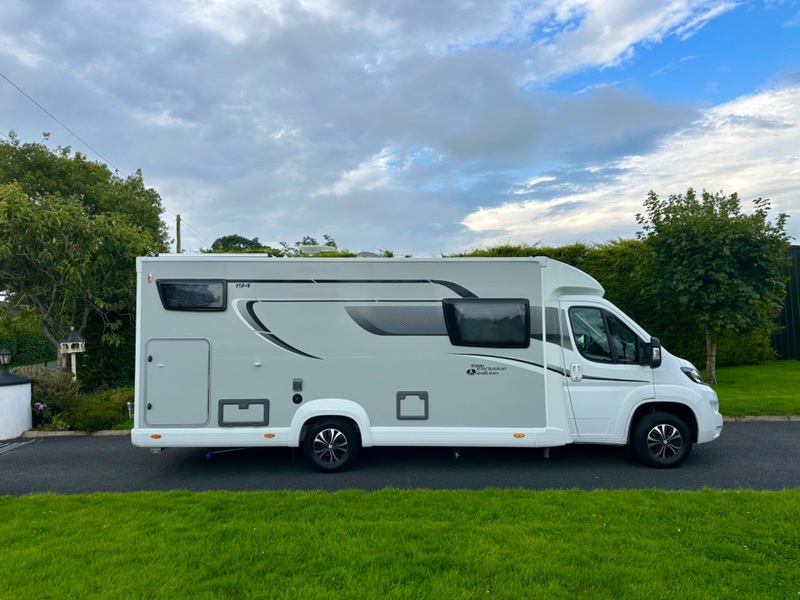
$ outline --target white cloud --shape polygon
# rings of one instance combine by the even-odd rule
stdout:
[[[4,35],[0,34],[0,55],[5,55],[13,59],[26,67],[34,69],[38,68],[46,59],[44,55],[37,49],[40,44],[40,40],[38,35],[22,36]]]
[[[694,33],[694,42],[707,33],[703,26],[734,6],[730,0],[640,2],[636,0],[405,0],[401,2],[365,0],[142,0],[132,3],[80,0],[50,3],[46,12],[27,0],[4,0],[0,5],[0,55],[11,65],[16,82],[127,173],[139,167],[169,208],[206,237],[185,232],[185,247],[208,247],[208,239],[235,233],[268,241],[330,234],[354,249],[400,247],[429,256],[477,241],[599,239],[632,233],[632,219],[650,186],[668,193],[705,185],[744,193],[752,187],[765,197],[778,187],[759,186],[762,172],[791,185],[797,168],[778,139],[791,140],[795,115],[781,107],[792,101],[773,99],[779,106],[748,106],[746,99],[701,114],[689,102],[659,100],[637,88],[628,69],[644,54]],[[50,129],[53,143],[87,151],[9,86],[1,91],[3,127],[17,130],[22,140],[35,140]],[[679,65],[687,50],[674,50],[649,64]],[[566,93],[554,84],[568,76],[580,94]],[[775,85],[799,81],[789,64]]]
[[[544,38],[530,58],[528,81],[542,84],[554,78],[588,67],[613,67],[632,59],[635,53],[635,46],[644,43],[658,43],[666,36],[674,34],[684,39],[700,29],[708,21],[734,8],[735,3],[724,0],[712,0],[690,3],[679,0],[657,3],[641,2],[637,0],[588,0],[584,2],[565,2],[560,10],[555,11],[555,20],[559,26],[552,37]]]
[[[363,190],[369,191],[384,188],[390,184],[392,177],[392,172],[397,170],[397,158],[392,150],[385,148],[380,152],[359,164],[357,168],[341,174],[337,181],[318,190],[314,195],[328,195],[341,196]]]
[[[144,125],[161,128],[193,128],[194,124],[173,115],[169,108],[163,106],[156,110],[146,110],[137,109],[133,110],[131,115],[135,120]]]
[[[775,212],[786,212],[796,216],[788,222],[789,231],[795,238],[800,238],[800,151],[800,85],[753,94],[705,111],[702,118],[684,130],[667,137],[655,152],[627,157],[612,164],[614,174],[592,189],[554,195],[548,198],[509,203],[494,207],[482,208],[468,215],[462,223],[474,234],[468,245],[490,245],[511,240],[556,245],[580,240],[601,242],[621,236],[630,238],[637,229],[634,215],[640,211],[650,188],[660,194],[684,193],[689,187],[740,194],[746,209],[750,200],[759,197],[770,198]]]

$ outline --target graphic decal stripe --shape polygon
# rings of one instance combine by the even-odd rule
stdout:
[[[465,353],[450,353],[454,356],[459,356],[479,358],[498,359],[510,362],[516,362],[533,366],[539,368],[544,368],[542,364],[513,357],[483,354]],[[559,367],[552,366],[548,366],[546,370],[554,372],[560,375],[566,375],[565,370]]]
[[[453,282],[442,280],[421,279],[413,280],[381,280],[377,279],[351,280],[320,279],[226,279],[226,283],[255,283],[278,284],[428,284],[428,283],[442,286],[465,298],[474,298],[478,296],[459,284]]]
[[[611,378],[591,376],[583,375],[582,379],[586,380],[607,381],[614,381],[632,383],[637,383],[648,384],[652,382],[645,380],[632,379],[622,378]]]
[[[345,310],[352,320],[363,329],[375,335],[386,336],[447,336],[447,331],[441,303],[431,306],[416,305],[396,306],[346,306]]]
[[[246,307],[247,314],[246,317],[249,325],[260,335],[273,344],[283,349],[298,355],[319,360],[323,360],[321,358],[304,352],[288,344],[273,334],[259,319],[256,315],[252,306],[258,302],[254,300],[247,302]]]
[[[523,363],[542,368],[541,364],[516,358],[504,356],[480,354],[452,353],[455,355],[462,356],[467,356],[479,358],[500,359],[507,361]],[[619,378],[613,378],[590,376],[584,375],[583,380],[604,381],[614,381],[632,383],[636,383],[649,384],[650,382],[646,380]],[[552,366],[548,366],[548,370],[564,376],[568,376],[568,372],[564,369]]]

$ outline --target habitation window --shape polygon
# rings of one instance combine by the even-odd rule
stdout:
[[[443,305],[448,334],[452,344],[462,346],[521,348],[530,347],[530,313],[529,302],[524,299],[486,299],[470,298],[468,299],[444,299]]]
[[[217,280],[157,280],[157,286],[164,309],[182,311],[223,311],[226,307],[226,287],[223,281]]]

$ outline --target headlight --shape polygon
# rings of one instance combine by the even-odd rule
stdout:
[[[697,369],[693,367],[681,367],[681,369],[686,376],[694,382],[703,385],[707,385],[703,379]]]

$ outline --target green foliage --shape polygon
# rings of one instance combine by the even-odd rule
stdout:
[[[687,314],[677,314],[669,308],[671,295],[664,291],[657,280],[660,276],[651,274],[649,259],[650,248],[644,239],[631,240],[619,239],[600,244],[577,243],[560,247],[547,247],[535,245],[506,245],[478,249],[452,256],[491,257],[522,257],[545,256],[581,269],[596,279],[605,288],[605,296],[649,332],[659,338],[664,346],[672,352],[702,366],[705,359],[704,329]],[[719,365],[755,364],[773,356],[770,327],[757,327],[747,334],[726,330],[718,336]]]
[[[214,241],[210,249],[200,251],[207,253],[261,253],[276,257],[288,257],[305,258],[310,257],[302,251],[301,246],[306,245],[319,246],[317,239],[310,236],[306,236],[292,246],[285,242],[280,242],[280,249],[262,245],[257,238],[250,239],[234,234],[221,237]],[[317,258],[340,258],[344,257],[351,258],[358,255],[347,250],[339,250],[335,240],[332,236],[324,235],[325,243],[321,245],[330,247],[330,251],[322,251],[313,255]],[[382,256],[387,257],[394,256],[390,251],[383,251]]]
[[[31,399],[34,416],[39,421],[34,424],[52,429],[68,429],[90,432],[114,428],[127,420],[127,402],[134,403],[134,387],[111,388],[101,389],[90,394],[80,394],[81,383],[72,379],[71,373],[59,372],[36,366],[24,366],[13,369],[13,373],[33,379]],[[45,406],[37,408],[37,404]]]
[[[220,237],[215,240],[209,250],[202,250],[202,252],[211,253],[262,253],[279,257],[285,254],[283,250],[265,246],[259,242],[258,237],[251,239],[246,238],[240,235],[234,234]]]
[[[280,242],[281,249],[263,245],[257,238],[249,239],[239,235],[233,234],[218,238],[212,244],[211,249],[200,251],[204,253],[252,253],[267,254],[274,257],[308,258],[312,256],[305,253],[300,247],[305,245],[320,246],[316,238],[309,236],[304,236],[302,240],[298,241],[292,246],[285,242]],[[314,258],[354,258],[359,255],[346,249],[340,251],[334,238],[325,234],[323,238],[325,243],[321,246],[328,246],[329,250],[318,252],[313,255]],[[394,253],[389,250],[381,250],[379,256],[385,258],[394,258]]]
[[[321,257],[325,258],[338,257],[356,257],[357,255],[347,250],[339,250],[336,242],[334,238],[328,235],[323,235],[324,244],[320,244],[316,238],[309,236],[304,236],[302,240],[298,241],[292,246],[285,242],[280,242],[284,256],[293,257],[308,257],[301,248],[301,246],[326,246],[330,248],[330,251],[325,251],[314,254],[314,257]]]
[[[24,365],[38,363],[44,363],[56,360],[56,352],[53,346],[44,334],[40,331],[36,332],[21,332],[12,334],[6,338],[6,332],[0,333],[0,347],[6,347],[12,351],[12,364],[17,365]]]
[[[52,414],[67,413],[75,406],[79,398],[80,386],[79,382],[73,380],[71,374],[54,371],[43,367],[33,366],[24,366],[13,369],[14,373],[32,379],[33,383],[31,387],[31,402],[46,404]]]
[[[12,365],[24,365],[55,360],[56,354],[54,347],[41,330],[40,320],[33,311],[23,310],[16,314],[12,314],[5,309],[4,305],[0,303],[0,346],[9,349],[12,353]]]
[[[169,246],[166,226],[159,218],[163,210],[160,197],[154,189],[145,187],[141,171],[137,170],[133,175],[123,179],[116,173],[112,173],[106,165],[90,161],[78,151],[73,155],[69,147],[58,147],[52,150],[43,143],[22,143],[12,130],[6,140],[0,141],[0,184],[17,183],[24,194],[32,198],[51,196],[79,199],[88,215],[116,214],[148,231],[153,238],[154,252],[165,252]]]
[[[504,244],[499,246],[475,248],[467,252],[449,255],[445,255],[446,258],[455,257],[471,257],[494,258],[529,257],[533,257],[541,255],[541,250],[538,245],[532,245],[522,244],[518,245]]]
[[[121,387],[133,385],[135,366],[135,326],[130,313],[113,316],[123,324],[117,329],[113,346],[103,340],[105,325],[103,319],[96,315],[91,315],[82,334],[87,341],[86,352],[77,355],[77,373],[84,391],[92,391],[107,387]]]
[[[647,243],[646,266],[660,301],[657,308],[672,320],[698,326],[704,333],[707,351],[706,369],[708,381],[715,381],[717,345],[723,332],[732,331],[738,334],[752,334],[757,331],[772,334],[785,297],[787,279],[783,270],[788,263],[789,238],[785,232],[786,214],[779,214],[774,223],[768,220],[769,201],[759,198],[753,202],[754,210],[750,215],[742,212],[738,194],[726,195],[704,191],[699,198],[691,187],[685,195],[672,195],[663,200],[651,190],[645,203],[646,215],[638,214],[637,219],[643,230],[638,236]]]
[[[500,258],[530,257],[543,256],[580,268],[590,251],[592,247],[582,243],[576,243],[560,247],[546,247],[535,244],[522,244],[516,245],[506,244],[485,248],[476,248],[468,252],[449,255],[444,257],[467,257]]]
[[[133,310],[135,289],[135,257],[151,253],[155,243],[151,234],[118,214],[90,215],[78,199],[55,196],[46,196],[34,199],[24,194],[17,184],[0,185],[0,289],[6,290],[15,304],[32,308],[41,316],[44,332],[55,347],[73,325],[79,333],[86,327],[90,314],[95,313],[105,320],[105,339],[113,342],[115,331],[122,322],[113,315]]]
[[[103,327],[93,340],[87,337],[87,342],[97,353],[104,344],[107,350],[122,342],[124,329],[132,326],[135,297],[135,257],[167,250],[166,227],[159,217],[163,209],[157,192],[144,186],[141,171],[125,179],[66,147],[51,150],[41,143],[22,144],[12,132],[7,141],[0,142],[0,289],[7,293],[10,309],[30,308],[38,315],[40,327],[55,349],[72,326],[81,335],[93,319],[99,319]]]
[[[304,492],[140,492],[127,494],[39,495],[0,498],[0,535],[5,543],[0,558],[5,595],[10,598],[319,598],[444,599],[513,598],[650,600],[663,597],[708,600],[726,598],[796,598],[800,585],[800,530],[797,525],[800,496],[798,489],[773,492],[703,490],[698,492],[645,490],[548,491],[506,490],[459,491],[386,489],[378,491]]]
[[[101,390],[91,394],[81,396],[67,417],[71,428],[79,431],[92,432],[103,430],[111,430],[128,419],[127,412],[127,402],[134,403],[134,391],[133,387],[126,388]]]
[[[774,224],[768,221],[769,200],[759,199],[754,201],[754,213],[743,214],[738,195],[713,194],[704,191],[700,197],[690,188],[685,195],[672,195],[665,201],[651,191],[645,203],[646,215],[636,215],[644,230],[639,236],[647,242],[652,272],[659,275],[656,282],[670,297],[669,305],[676,314],[690,314],[694,321],[716,334],[728,328],[738,332],[752,331],[756,327],[770,326],[781,310],[787,280],[781,271],[788,263],[789,239],[784,230],[787,216],[781,213]]]

